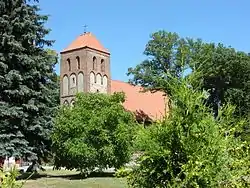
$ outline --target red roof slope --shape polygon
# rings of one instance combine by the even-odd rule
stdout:
[[[166,104],[164,93],[162,92],[150,93],[152,92],[140,92],[143,91],[143,88],[139,86],[134,86],[128,83],[117,81],[111,80],[111,93],[117,92],[121,92],[123,91],[126,95],[126,100],[123,105],[126,109],[134,112],[137,114],[142,114],[146,115],[151,119],[155,120],[157,119],[161,119],[165,114],[165,102]]]
[[[103,46],[96,38],[92,33],[88,32],[89,33],[85,33],[77,37],[68,47],[64,49],[61,53],[73,50],[82,48],[87,47],[109,54],[109,51],[103,47]]]

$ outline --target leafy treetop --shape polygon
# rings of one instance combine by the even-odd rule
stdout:
[[[118,168],[128,162],[130,158],[134,127],[135,123],[134,115],[130,112],[126,111],[122,105],[124,98],[124,94],[120,93],[116,93],[112,95],[108,95],[97,93],[82,93],[77,96],[76,101],[73,107],[63,107],[59,112],[53,132],[52,139],[53,137],[53,146],[55,154],[55,165],[58,167],[64,166],[70,169],[76,168],[82,171],[91,171],[96,167],[102,169],[108,166]]]

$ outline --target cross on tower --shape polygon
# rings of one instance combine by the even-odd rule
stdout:
[[[84,33],[88,32],[87,31],[87,25],[82,26],[84,27]]]

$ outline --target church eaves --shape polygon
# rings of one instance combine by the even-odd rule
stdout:
[[[68,47],[64,49],[61,53],[65,53],[66,52],[75,50],[83,48],[89,48],[102,52],[109,54],[111,53],[106,49],[103,46],[92,33],[88,32],[77,37]]]

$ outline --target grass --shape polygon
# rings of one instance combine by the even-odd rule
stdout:
[[[75,171],[62,170],[58,171],[58,170],[53,171],[51,170],[47,170],[49,171],[39,173],[39,174],[34,176],[29,180],[25,183],[24,188],[126,188],[126,180],[113,177],[112,176],[114,175],[108,174],[94,174],[90,176],[92,177],[86,178],[84,179],[80,178],[79,173]]]

